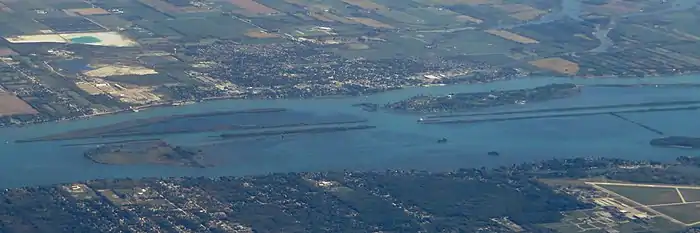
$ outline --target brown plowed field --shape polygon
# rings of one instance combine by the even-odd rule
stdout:
[[[7,116],[25,114],[37,114],[38,112],[28,104],[14,95],[10,93],[0,91],[0,116]]]
[[[278,11],[274,9],[259,3],[252,0],[229,0],[229,2],[240,8],[245,10],[249,13],[256,14],[274,14],[279,13]]]

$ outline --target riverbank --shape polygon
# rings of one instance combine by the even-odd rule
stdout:
[[[646,84],[663,83],[671,80],[666,80],[669,79],[687,80],[686,83],[694,83],[700,85],[700,80],[692,80],[693,74],[684,74],[673,76],[633,77],[619,77],[609,76],[587,77],[546,77],[542,76],[526,77],[520,77],[516,79],[495,79],[488,82],[461,83],[438,85],[407,86],[395,89],[364,95],[364,97],[374,96],[388,94],[403,90],[410,90],[430,88],[432,90],[445,90],[445,92],[416,92],[416,95],[426,93],[434,93],[438,95],[454,92],[454,87],[460,89],[464,86],[475,85],[479,86],[491,83],[498,83],[522,80],[535,80],[532,85],[526,85],[521,88],[491,89],[489,90],[509,90],[529,88],[533,88],[537,86],[542,86],[554,83],[571,83],[581,85],[585,85],[593,83],[600,83],[595,85],[617,84],[621,82],[627,85],[639,84],[643,80]],[[39,122],[1,127],[0,128],[20,128],[35,125],[76,121],[98,117],[138,112],[163,108],[179,107],[198,104],[215,101],[221,101],[238,100],[242,101],[271,100],[314,100],[337,99],[347,99],[360,97],[362,96],[325,96],[305,99],[301,98],[279,99],[252,98],[238,95],[239,96],[231,96],[211,97],[196,101],[172,101],[156,103],[128,108],[109,112],[102,112],[79,117],[52,121]],[[470,92],[478,92],[478,90],[474,90]],[[544,80],[549,80],[545,82],[540,82]],[[395,99],[393,102],[400,101]],[[451,77],[452,79],[459,76]]]
[[[693,156],[692,151],[657,148],[649,145],[649,141],[659,135],[611,115],[600,115],[521,120],[474,124],[417,124],[418,116],[387,113],[382,111],[368,112],[351,105],[364,102],[383,103],[394,102],[420,94],[436,94],[523,89],[555,83],[574,83],[582,86],[581,94],[574,97],[524,105],[496,107],[480,111],[484,113],[632,104],[651,102],[700,101],[700,92],[695,88],[682,87],[676,84],[700,83],[700,76],[636,79],[576,79],[556,77],[527,78],[491,83],[423,88],[409,88],[367,96],[327,99],[293,100],[218,100],[174,107],[159,108],[74,121],[0,129],[0,148],[0,188],[47,184],[113,177],[180,176],[235,176],[297,171],[414,169],[438,171],[468,167],[507,166],[514,163],[553,158],[582,157],[611,157],[615,158],[664,160],[682,156]],[[223,133],[194,133],[157,136],[162,140],[177,146],[200,148],[216,166],[203,169],[176,166],[140,165],[111,166],[95,164],[83,156],[84,151],[114,139],[91,138],[61,142],[11,143],[16,140],[102,127],[113,124],[151,118],[222,111],[239,111],[253,108],[284,108],[289,110],[281,115],[248,116],[195,118],[159,125],[149,125],[152,129],[167,130],[179,126],[208,124],[219,125],[279,125],[297,122],[325,122],[367,119],[367,125],[378,126],[374,129],[349,131],[340,133],[288,135],[284,137],[238,138],[227,140],[212,140],[212,136],[217,136]],[[626,118],[662,131],[667,135],[680,135],[693,136],[700,132],[700,125],[696,124],[698,110],[688,111],[632,113],[621,114]],[[119,140],[146,140],[154,137],[125,137]],[[489,151],[497,151],[501,156],[488,156]],[[596,85],[634,85],[645,84],[637,87]],[[448,143],[435,143],[442,138],[448,139]],[[650,84],[672,84],[657,88]]]

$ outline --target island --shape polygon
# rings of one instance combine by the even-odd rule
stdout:
[[[253,137],[278,136],[285,137],[285,135],[304,134],[309,134],[328,133],[339,132],[374,129],[378,127],[370,125],[352,125],[350,126],[321,127],[316,127],[298,128],[277,130],[261,131],[241,133],[227,133],[219,135],[220,138],[227,139]]]
[[[379,109],[379,105],[377,104],[364,102],[362,103],[354,104],[351,106],[360,108],[364,111],[369,112],[375,112]]]
[[[194,151],[178,146],[174,146],[162,140],[157,140],[153,141],[148,141],[130,142],[119,144],[109,144],[96,147],[85,152],[83,156],[96,163],[114,165],[128,165],[147,164],[192,167],[196,167],[203,168],[209,166],[204,164],[203,159],[203,153],[200,151]]]
[[[461,112],[491,107],[518,104],[525,104],[531,102],[538,102],[571,97],[580,93],[580,87],[576,84],[552,84],[533,88],[512,90],[468,93],[456,93],[439,96],[423,95],[415,96],[405,100],[387,104],[384,107],[385,109],[399,112],[418,113],[432,113]]]
[[[651,140],[650,143],[652,146],[661,147],[679,148],[692,149],[700,149],[700,138],[695,137],[675,136],[671,136],[669,137],[659,138]]]
[[[256,131],[268,129],[281,129],[320,126],[331,126],[363,123],[368,121],[367,119],[357,118],[337,119],[331,116],[323,116],[294,119],[282,122],[278,119],[293,117],[297,114],[303,114],[307,112],[297,112],[281,108],[261,108],[259,109],[247,109],[232,111],[210,111],[191,114],[185,114],[134,119],[92,128],[80,129],[37,137],[16,140],[15,143],[26,143],[46,141],[56,141],[90,139],[121,138],[127,140],[132,137],[147,137],[164,136],[179,134],[188,134],[208,132],[234,131],[239,132]],[[187,123],[199,119],[199,124],[191,124]]]

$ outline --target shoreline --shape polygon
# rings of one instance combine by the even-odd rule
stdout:
[[[146,141],[125,141],[122,143],[104,144],[83,152],[83,156],[94,163],[106,165],[161,165],[206,168],[202,161],[204,157],[201,152],[186,150],[168,143],[162,140]],[[133,151],[128,149],[121,151],[127,146],[133,146],[139,149]]]
[[[287,111],[287,109],[279,108],[259,108],[257,109],[249,109],[238,111],[218,111],[203,113],[184,114],[167,116],[155,117],[141,119],[137,119],[132,121],[125,121],[117,124],[113,124],[88,130],[81,130],[62,133],[35,138],[15,140],[15,143],[22,143],[48,141],[57,141],[81,139],[102,138],[107,138],[129,136],[154,136],[164,134],[173,134],[199,132],[207,132],[221,130],[218,128],[197,129],[182,131],[173,131],[157,133],[152,133],[136,132],[116,134],[110,133],[110,130],[141,126],[147,124],[153,124],[168,120],[192,118],[205,116],[232,115],[246,113],[270,113]],[[230,129],[235,129],[236,127],[231,126]],[[109,130],[105,132],[102,130]]]
[[[513,78],[502,78],[491,80],[487,82],[466,82],[447,84],[428,84],[416,86],[406,86],[360,95],[343,95],[321,96],[306,98],[274,98],[252,97],[237,95],[204,98],[200,100],[184,101],[169,101],[149,104],[145,105],[126,108],[119,110],[92,114],[71,118],[54,120],[50,121],[35,122],[23,124],[0,127],[0,129],[21,128],[50,123],[54,123],[78,121],[95,117],[115,115],[131,112],[137,112],[145,110],[183,106],[215,101],[228,100],[312,100],[335,99],[344,99],[364,96],[367,97],[387,93],[408,89],[419,88],[427,88],[451,86],[484,84],[510,81],[522,79],[541,79],[545,78],[560,79],[579,79],[583,80],[598,79],[608,80],[612,79],[629,80],[657,79],[668,78],[680,78],[700,74],[700,72],[690,72],[667,75],[661,74],[643,77],[634,77],[630,76],[624,77],[607,75],[607,76],[524,76]]]
[[[8,177],[1,185],[9,186],[48,183],[105,177],[192,176],[242,175],[275,172],[322,170],[340,168],[364,170],[381,169],[426,169],[434,171],[464,167],[489,167],[553,157],[584,156],[600,156],[620,158],[639,158],[665,161],[672,157],[687,155],[690,151],[649,147],[648,141],[659,136],[632,124],[608,116],[521,122],[514,121],[492,124],[438,125],[424,126],[416,123],[417,117],[380,113],[366,113],[349,105],[365,99],[361,97],[347,100],[298,101],[221,101],[170,109],[163,109],[98,118],[77,122],[55,124],[4,131],[4,140],[22,139],[95,128],[130,120],[141,120],[145,118],[225,110],[235,111],[255,107],[286,107],[301,114],[290,121],[333,119],[361,117],[369,119],[369,123],[380,127],[373,130],[326,134],[270,137],[266,139],[246,138],[230,140],[215,140],[216,133],[166,136],[161,138],[170,143],[185,147],[201,147],[209,156],[205,162],[218,165],[205,169],[148,165],[118,166],[101,166],[84,159],[79,153],[95,146],[73,147],[62,147],[63,143],[110,142],[115,139],[82,140],[73,142],[47,142],[27,144],[10,143],[0,146],[3,175]],[[537,106],[531,108],[559,108],[577,106],[625,104],[644,101],[661,102],[672,100],[700,100],[700,94],[694,89],[678,89],[632,88],[628,89],[604,88],[571,100]],[[700,131],[700,125],[696,124],[697,112],[682,112],[646,114],[631,119],[658,129],[669,135],[694,135]],[[453,88],[419,89],[380,95],[367,100],[382,102],[389,99],[398,99],[422,92],[439,93],[456,90],[475,91],[492,88],[519,88],[557,80],[541,79],[472,86],[467,85]],[[252,119],[238,124],[274,124],[276,118]],[[210,125],[236,124],[237,119],[221,117]],[[694,81],[690,78],[650,81],[665,82]],[[485,157],[488,151],[497,151],[501,156]],[[528,110],[508,107],[498,111]],[[435,143],[440,138],[448,138],[448,143]],[[15,176],[11,174],[31,174],[32,176]],[[552,145],[552,139],[560,142]],[[637,83],[633,82],[610,82],[615,83]]]

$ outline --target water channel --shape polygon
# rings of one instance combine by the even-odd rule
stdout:
[[[84,120],[0,129],[0,151],[0,188],[59,183],[102,178],[160,176],[219,176],[260,174],[272,172],[311,171],[335,169],[356,169],[367,170],[404,169],[449,170],[464,167],[497,166],[557,157],[604,156],[637,159],[669,160],[681,155],[695,155],[693,150],[651,148],[648,141],[658,136],[633,124],[605,115],[540,119],[472,124],[440,125],[422,125],[415,122],[421,116],[380,112],[366,112],[350,105],[360,102],[387,103],[419,94],[441,94],[527,88],[554,83],[572,82],[588,86],[583,88],[582,95],[572,98],[531,104],[494,108],[487,111],[494,111],[604,105],[661,101],[700,100],[699,88],[686,86],[654,87],[615,87],[594,85],[622,84],[700,84],[700,75],[635,79],[600,78],[596,79],[531,78],[483,84],[412,88],[363,97],[305,100],[222,100],[184,106],[152,109],[134,113],[97,117]],[[168,135],[161,138],[178,145],[209,145],[208,155],[218,166],[210,168],[191,168],[148,165],[97,165],[83,157],[84,147],[65,147],[66,142],[14,143],[14,140],[23,139],[76,129],[87,128],[134,119],[200,112],[268,107],[288,108],[293,114],[289,117],[364,118],[379,128],[373,130],[327,134],[303,135],[281,139],[243,139],[218,146],[210,140],[211,133]],[[700,124],[696,124],[700,112],[696,111],[663,112],[624,114],[628,118],[654,127],[671,135],[700,136]],[[495,157],[486,155],[490,151],[498,151],[502,156]],[[449,138],[449,143],[436,143],[436,139]],[[182,124],[197,124],[193,121]]]
[[[658,135],[610,115],[553,118],[471,124],[425,125],[415,124],[419,116],[376,112],[365,112],[350,105],[361,102],[387,103],[419,94],[439,94],[527,88],[554,83],[572,82],[584,85],[583,94],[577,97],[532,104],[494,108],[488,111],[496,111],[638,103],[642,102],[700,100],[698,88],[680,86],[668,87],[607,87],[594,85],[618,84],[700,84],[700,76],[679,76],[638,79],[605,79],[532,78],[475,85],[459,85],[442,87],[412,88],[364,97],[306,100],[224,100],[177,107],[153,109],[136,113],[97,117],[85,120],[0,129],[0,188],[59,183],[101,178],[159,176],[216,176],[260,174],[274,172],[313,171],[335,169],[407,169],[448,170],[463,167],[498,166],[556,157],[601,156],[637,159],[671,160],[680,155],[698,155],[694,150],[652,148],[647,142]],[[115,166],[94,164],[82,156],[83,147],[65,147],[66,142],[44,142],[17,144],[12,141],[83,128],[88,128],[132,119],[200,112],[268,107],[288,108],[294,113],[288,117],[329,118],[367,118],[370,124],[378,126],[375,130],[331,134],[305,135],[283,139],[241,140],[218,146],[210,141],[207,133],[164,136],[165,140],[178,145],[210,145],[209,154],[218,166],[206,169],[162,166]],[[667,112],[627,113],[623,117],[654,127],[669,135],[700,136],[699,110]],[[581,0],[562,0],[561,8],[541,18],[524,24],[502,26],[508,28],[547,23],[564,19],[581,21]],[[699,0],[674,0],[668,2],[668,8],[633,13],[619,17],[637,17],[663,14],[699,6]],[[591,52],[604,52],[614,45],[607,37],[607,33],[614,28],[612,24],[600,27],[596,35],[602,45]],[[487,156],[488,151],[499,151],[500,157]],[[449,143],[434,143],[439,138],[449,138]]]
[[[611,21],[606,25],[596,25],[596,30],[593,35],[601,42],[599,46],[589,51],[597,53],[607,51],[614,46],[614,42],[608,37],[608,33],[615,28],[617,21],[621,18],[625,18],[644,17],[661,15],[681,11],[687,10],[700,5],[700,0],[663,0],[666,7],[662,7],[658,9],[643,9],[642,11],[611,17]],[[562,0],[559,9],[553,11],[537,19],[522,23],[511,25],[500,26],[499,29],[510,29],[532,25],[545,24],[561,20],[565,20],[568,19],[579,22],[584,21],[581,17],[583,13],[581,5],[581,0]]]

